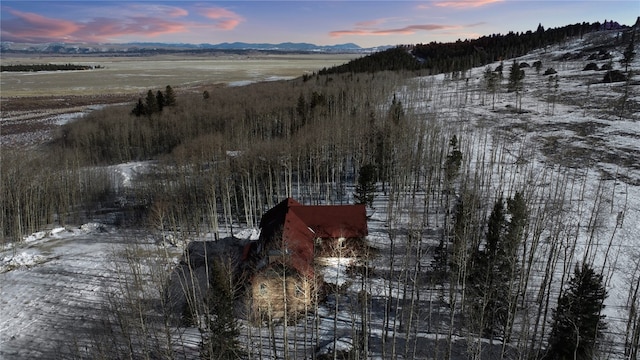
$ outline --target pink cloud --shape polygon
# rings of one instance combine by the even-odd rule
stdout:
[[[3,34],[3,40],[15,41],[17,39],[28,42],[38,42],[44,39],[56,38],[60,39],[64,39],[78,30],[80,26],[74,22],[60,19],[49,18],[33,13],[28,13],[10,9],[9,12],[16,18],[12,19],[3,20],[0,26]]]
[[[223,30],[232,30],[245,20],[242,16],[232,11],[223,8],[219,8],[208,8],[203,10],[203,15],[208,18],[216,21],[213,25],[215,28]]]
[[[357,36],[384,36],[397,34],[402,35],[409,35],[414,34],[419,31],[449,30],[457,29],[461,26],[430,24],[425,24],[423,25],[412,25],[401,28],[391,29],[366,29],[358,28],[351,30],[339,30],[330,32],[330,36],[335,38],[339,37],[352,35]]]
[[[134,17],[136,18],[124,19],[100,18],[94,19],[82,25],[81,31],[76,32],[77,37],[83,41],[96,41],[101,42],[124,36],[138,35],[145,37],[155,37],[160,35],[178,33],[187,31],[186,25],[182,23],[168,20],[150,17]]]
[[[358,27],[370,27],[374,26],[379,25],[385,22],[385,20],[383,19],[377,19],[373,20],[358,22],[355,24],[357,28]]]
[[[171,16],[181,17],[186,16],[189,14],[187,10],[176,8],[173,12],[169,13],[171,14]]]
[[[186,9],[178,7],[172,6],[152,4],[135,4],[133,5],[125,6],[122,10],[124,11],[123,15],[127,17],[186,17],[189,13]]]
[[[173,7],[171,8],[170,8],[168,12],[167,12],[169,16],[176,17],[184,17],[188,15],[190,13],[186,10],[181,8]]]
[[[1,21],[0,26],[3,41],[28,42],[52,42],[56,41],[77,42],[115,42],[122,41],[127,38],[152,38],[162,35],[182,33],[187,33],[197,28],[228,30],[237,27],[244,19],[238,15],[225,9],[215,8],[207,12],[207,17],[216,20],[214,24],[180,20],[188,15],[188,11],[178,7],[159,5],[137,5],[135,6],[126,6],[108,13],[113,17],[96,17],[81,21],[72,21],[47,17],[34,13],[20,11],[12,9],[6,9],[14,17]]]
[[[505,0],[460,0],[458,1],[438,1],[434,3],[434,5],[440,7],[463,8],[475,8],[484,6],[496,3],[502,2]]]

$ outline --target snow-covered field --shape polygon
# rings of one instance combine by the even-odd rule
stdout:
[[[398,99],[412,107],[407,112],[457,132],[465,159],[467,175],[479,173],[486,177],[482,192],[491,196],[512,196],[514,191],[524,189],[535,202],[531,212],[540,218],[561,217],[557,227],[542,229],[533,271],[543,273],[544,260],[554,253],[559,259],[551,289],[556,294],[561,290],[563,267],[572,268],[576,262],[589,262],[604,273],[609,296],[606,301],[608,359],[622,359],[625,328],[629,315],[629,288],[640,281],[640,97],[637,74],[632,80],[627,112],[621,118],[614,104],[622,97],[624,83],[600,84],[604,71],[583,71],[585,60],[559,60],[563,54],[581,52],[590,37],[518,58],[529,63],[539,60],[558,71],[557,87],[532,68],[526,68],[520,111],[516,111],[516,94],[504,92],[496,94],[495,105],[482,89],[484,68],[472,69],[458,79],[443,75],[413,79],[397,92]],[[85,347],[106,330],[102,313],[122,265],[116,254],[125,250],[130,242],[141,240],[149,248],[162,249],[149,235],[93,223],[76,227],[56,228],[31,235],[21,242],[0,250],[0,359],[68,358],[85,353]],[[463,350],[500,348],[500,344],[489,344],[487,340],[469,337],[465,332],[450,333],[449,317],[442,314],[447,301],[439,298],[441,291],[424,284],[415,323],[429,325],[412,327],[412,334],[403,333],[400,314],[384,314],[397,298],[409,298],[398,278],[387,277],[391,264],[400,268],[407,259],[405,242],[410,238],[407,233],[416,214],[409,198],[394,201],[379,193],[369,225],[369,241],[380,253],[370,266],[372,274],[366,278],[356,272],[350,272],[344,261],[326,259],[322,270],[325,280],[342,290],[329,296],[316,312],[284,330],[281,325],[272,333],[270,328],[241,321],[241,340],[251,358],[272,358],[274,349],[283,357],[285,345],[293,358],[309,357],[313,354],[352,349],[363,318],[358,298],[365,291],[372,297],[368,331],[372,358],[438,358],[439,345],[449,339],[456,344],[452,358],[469,358]],[[427,246],[435,246],[440,238],[442,213],[430,213],[430,224],[421,228],[421,241]],[[143,173],[145,164],[131,163],[111,168],[121,186],[129,187],[135,174]],[[189,344],[180,353],[193,355],[201,336],[195,328],[179,330],[175,327],[173,336],[179,333],[183,342]],[[429,267],[433,258],[432,253],[427,253],[414,265]],[[255,229],[240,229],[239,237],[255,238]],[[389,244],[390,233],[395,230],[404,235],[396,237],[400,243]],[[545,199],[563,201],[555,213]],[[530,290],[540,286],[541,276],[532,276]],[[560,239],[558,250],[550,248],[554,237]],[[172,247],[170,260],[179,255],[180,249]],[[392,245],[397,255],[393,262],[388,258]],[[389,209],[397,210],[389,228]],[[510,59],[505,61],[505,78],[511,63]],[[635,59],[633,69],[640,69],[640,60]],[[613,53],[615,63],[620,59],[621,53]]]

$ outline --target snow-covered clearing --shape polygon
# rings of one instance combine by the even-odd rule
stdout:
[[[122,245],[120,236],[97,224],[88,224],[78,228],[57,228],[50,231],[37,233],[26,238],[24,243],[2,252],[0,266],[1,287],[0,302],[2,309],[0,313],[0,356],[4,359],[53,359],[68,358],[75,354],[92,332],[101,330],[101,311],[104,299],[104,290],[113,277],[113,250]]]

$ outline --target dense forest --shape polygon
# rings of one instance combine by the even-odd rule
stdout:
[[[349,269],[355,279],[349,286],[326,288],[327,306],[310,309],[310,315],[291,322],[301,333],[288,334],[287,321],[245,325],[247,348],[234,341],[216,343],[215,339],[235,339],[240,336],[238,320],[231,315],[239,285],[216,267],[211,287],[226,297],[191,298],[188,325],[198,324],[202,358],[258,358],[271,355],[251,347],[259,341],[286,359],[319,347],[321,311],[333,315],[335,343],[339,310],[347,310],[352,349],[341,354],[334,346],[331,358],[412,358],[429,355],[439,359],[554,359],[591,358],[613,349],[637,357],[640,317],[630,308],[623,340],[605,338],[606,322],[602,315],[612,268],[594,264],[599,243],[585,245],[585,255],[574,255],[581,226],[595,237],[605,192],[600,191],[594,209],[581,209],[591,221],[586,225],[571,225],[570,205],[582,200],[578,190],[586,181],[575,168],[552,164],[541,174],[531,161],[531,144],[485,128],[471,129],[461,108],[486,105],[497,96],[522,97],[524,73],[515,60],[505,82],[488,72],[475,88],[451,73],[478,67],[604,29],[602,24],[582,24],[519,34],[495,35],[461,42],[398,47],[293,80],[258,83],[240,87],[211,87],[200,93],[173,93],[173,88],[149,89],[138,102],[94,111],[81,120],[65,124],[52,142],[30,152],[3,150],[0,226],[4,243],[15,241],[50,224],[79,223],[112,212],[112,225],[142,229],[165,241],[166,234],[185,242],[204,237],[218,239],[240,227],[256,229],[263,214],[287,196],[306,204],[343,204],[357,200],[372,207],[375,196],[382,200],[383,216],[373,210],[370,221],[383,230],[360,264]],[[145,275],[138,260],[142,249],[126,254],[134,275],[121,283],[124,295],[110,299],[113,333],[106,333],[86,353],[93,358],[137,358],[142,355],[175,359],[177,352],[163,292],[169,276],[166,271]],[[117,183],[110,168],[129,162],[144,163],[147,171],[134,180],[135,187]],[[559,102],[551,76],[545,98],[550,104]],[[446,73],[444,82],[414,77],[418,73]],[[633,305],[637,304],[638,284],[624,284]],[[157,286],[158,300],[147,299],[142,284]],[[495,116],[518,116],[524,113],[518,104]],[[632,35],[626,33],[615,46],[624,48]],[[456,88],[455,92],[443,92],[445,86]],[[426,341],[422,331],[434,336]]]
[[[22,64],[20,65],[0,65],[0,72],[27,72],[50,71],[60,71],[83,70],[88,70],[100,67],[96,67],[87,65],[67,64]]]
[[[401,46],[367,56],[336,67],[321,70],[319,74],[327,74],[349,72],[374,72],[384,70],[399,70],[414,71],[421,70],[429,74],[448,73],[456,71],[463,71],[476,67],[480,67],[498,61],[521,56],[535,49],[539,49],[566,41],[572,38],[579,37],[592,32],[622,28],[618,23],[605,21],[604,23],[584,23],[555,28],[546,29],[540,24],[535,32],[529,31],[522,33],[495,34],[474,39],[459,40],[451,43],[441,43],[435,42],[410,46]]]

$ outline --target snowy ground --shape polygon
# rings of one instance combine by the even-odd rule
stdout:
[[[0,359],[53,359],[68,358],[76,353],[88,334],[100,328],[100,311],[104,302],[103,291],[112,276],[112,250],[122,245],[120,237],[99,224],[88,224],[78,228],[58,228],[27,237],[24,244],[4,251],[0,255],[0,281],[2,288],[0,295]]]
[[[629,288],[640,281],[640,249],[640,160],[640,88],[638,75],[632,78],[625,115],[621,117],[618,112],[626,83],[602,84],[603,71],[583,71],[587,56],[596,50],[585,51],[593,37],[517,58],[518,62],[533,62],[540,59],[544,65],[539,75],[533,68],[526,68],[520,111],[516,111],[516,93],[498,93],[494,107],[490,96],[481,95],[484,68],[473,69],[465,74],[469,81],[452,79],[444,75],[417,79],[415,83],[404,88],[402,102],[416,104],[414,112],[434,115],[468,130],[459,135],[461,145],[471,155],[471,167],[481,171],[489,159],[496,159],[491,178],[487,179],[487,194],[510,196],[516,191],[533,187],[539,201],[555,196],[548,190],[561,189],[564,208],[562,233],[569,245],[574,239],[577,246],[564,249],[560,256],[561,268],[557,269],[552,291],[557,294],[560,290],[562,267],[584,262],[590,263],[604,274],[608,293],[605,312],[609,326],[607,333],[612,358],[622,357],[620,343],[624,338],[626,322],[629,318]],[[558,70],[557,96],[553,95],[555,85],[541,74],[548,66]],[[622,53],[613,51],[612,64],[618,64]],[[576,61],[558,60],[567,54],[576,54]],[[504,62],[506,79],[513,59]],[[640,62],[636,59],[632,68],[640,68]],[[547,251],[538,255],[542,263]],[[608,61],[597,61],[599,67]],[[546,236],[552,236],[550,228]],[[492,69],[500,64],[494,62]]]
[[[5,147],[12,148],[37,145],[52,140],[55,132],[58,128],[67,123],[79,119],[91,111],[103,108],[108,105],[98,104],[93,105],[67,107],[59,109],[40,110],[30,111],[16,111],[3,113],[0,123],[4,130],[0,134],[0,140]]]
[[[613,105],[621,95],[621,84],[600,84],[604,72],[582,71],[585,61],[559,61],[560,55],[579,51],[585,44],[580,41],[522,57],[519,61],[543,60],[543,71],[549,66],[558,70],[558,95],[551,106],[548,77],[536,74],[534,68],[527,68],[520,112],[515,111],[515,94],[503,92],[497,95],[494,110],[491,99],[481,91],[484,68],[474,69],[464,75],[469,81],[452,79],[444,75],[415,79],[398,92],[402,104],[412,104],[414,113],[460,129],[461,146],[469,157],[470,170],[479,169],[489,157],[497,159],[485,193],[509,196],[516,189],[529,185],[536,200],[551,196],[551,190],[564,189],[563,237],[577,239],[575,249],[562,249],[560,264],[570,266],[576,262],[589,261],[605,273],[609,292],[606,311],[612,359],[621,358],[619,344],[628,315],[627,295],[630,284],[639,281],[640,181],[640,116],[637,107],[620,119]],[[146,235],[134,234],[97,224],[88,224],[81,227],[58,228],[31,235],[23,243],[0,250],[0,359],[52,358],[67,358],[79,353],[91,335],[104,332],[102,308],[119,262],[114,255],[134,237],[154,246]],[[318,310],[318,317],[309,316],[288,329],[279,329],[277,341],[271,341],[269,329],[241,322],[241,337],[253,359],[269,357],[274,344],[280,354],[284,353],[283,330],[297,357],[306,357],[313,353],[353,348],[353,331],[359,325],[357,295],[363,286],[361,276],[349,272],[343,262],[327,259],[324,269],[325,280],[345,290],[329,297]],[[383,335],[405,337],[397,328],[383,329],[383,311],[389,290],[395,298],[404,296],[399,285],[394,288],[381,274],[389,272],[388,259],[383,255],[372,266],[373,275],[364,287],[372,296],[371,347],[377,358],[382,356],[381,342]],[[414,343],[399,347],[399,358],[430,358],[437,344],[448,336],[441,332],[445,325],[420,329],[411,335]],[[385,197],[380,194],[375,203],[376,211],[369,224],[370,242],[384,254],[389,247]],[[117,183],[124,187],[130,186],[132,177],[144,171],[146,164],[132,163],[111,168]],[[421,316],[435,319],[442,304],[435,291],[423,293]],[[435,221],[424,233],[424,242],[436,244],[441,224]],[[193,327],[182,334],[190,344],[197,344],[199,335]],[[637,75],[632,86],[630,102],[640,103]],[[453,334],[452,339],[460,344],[460,349],[470,346],[464,334]],[[256,237],[252,229],[244,229],[239,237]],[[409,220],[408,214],[400,214],[398,224]],[[560,278],[555,278],[554,291],[559,291]],[[505,64],[505,77],[511,64],[509,59]],[[423,265],[428,266],[432,257],[426,256]],[[634,68],[640,68],[640,60],[635,60]],[[616,62],[621,54],[613,54]],[[396,261],[401,265],[402,255]]]

